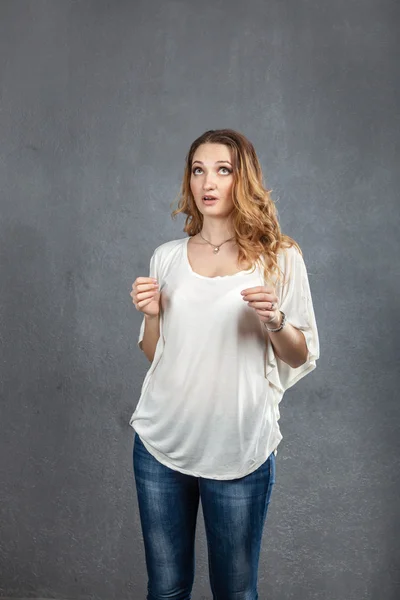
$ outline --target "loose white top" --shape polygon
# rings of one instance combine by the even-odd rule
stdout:
[[[279,427],[279,405],[285,390],[314,369],[319,355],[319,342],[306,267],[300,253],[293,247],[280,252],[278,258],[286,283],[277,285],[274,281],[280,308],[286,315],[289,323],[303,331],[308,347],[307,361],[299,368],[292,368],[276,356],[257,313],[242,299],[241,290],[265,284],[260,267],[226,276],[207,277],[194,272],[188,260],[187,247],[188,237],[167,242],[156,248],[151,258],[149,276],[157,279],[161,295],[160,334],[153,361],[144,379],[140,397],[130,422],[148,450],[158,461],[172,469],[194,476],[224,480],[242,477],[256,470],[277,447],[282,437]],[[143,339],[145,321],[143,317],[137,344]]]

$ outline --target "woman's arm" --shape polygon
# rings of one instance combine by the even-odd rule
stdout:
[[[159,315],[155,316],[151,316],[145,315],[145,328],[144,332],[143,339],[139,345],[142,350],[150,362],[153,361],[156,348],[158,340],[160,336],[160,326]]]
[[[265,329],[266,341],[270,340],[273,346],[275,354],[283,361],[293,368],[297,368],[306,362],[308,354],[308,350],[304,334],[299,330],[286,321],[285,326],[279,332],[270,332]],[[280,312],[277,323],[270,321],[267,326],[272,329],[279,327],[283,318]]]

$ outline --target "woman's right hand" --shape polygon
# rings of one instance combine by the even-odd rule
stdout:
[[[132,285],[132,290],[130,294],[133,302],[137,310],[150,317],[155,317],[159,315],[160,307],[160,296],[159,287],[155,279],[148,277],[138,277]]]

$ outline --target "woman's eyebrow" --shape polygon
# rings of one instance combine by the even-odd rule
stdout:
[[[215,165],[216,164],[221,163],[226,163],[231,165],[232,166],[230,162],[226,160],[227,161],[224,160],[220,161],[216,161]],[[197,160],[193,162],[193,164],[198,163],[203,165],[205,164],[201,161]]]

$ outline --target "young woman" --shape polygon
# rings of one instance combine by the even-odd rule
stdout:
[[[133,452],[133,462],[148,577],[148,600],[190,600],[195,571],[194,551],[197,511],[201,499],[207,538],[210,582],[214,600],[256,600],[258,565],[263,528],[275,478],[276,449],[282,437],[279,427],[279,404],[286,389],[315,368],[319,353],[318,334],[306,269],[299,246],[281,232],[274,203],[262,182],[262,172],[253,145],[241,134],[227,129],[208,131],[193,142],[188,154],[178,209],[173,212],[187,215],[184,230],[189,236],[160,244],[151,256],[149,277],[139,277],[133,282],[131,296],[136,309],[144,313],[138,343],[151,363],[144,380],[139,401],[129,423],[136,431]]]

